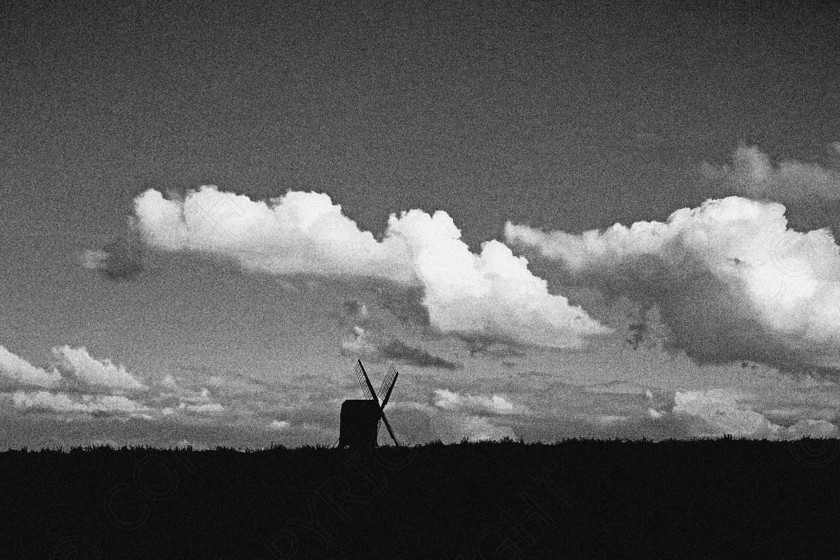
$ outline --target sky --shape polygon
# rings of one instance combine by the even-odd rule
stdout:
[[[104,444],[246,448],[335,444],[342,400],[364,397],[352,369],[361,358],[377,387],[391,362],[401,372],[386,412],[399,440],[406,443],[510,438],[550,442],[569,437],[658,439],[733,436],[776,439],[836,435],[840,402],[840,114],[840,6],[832,2],[561,2],[421,2],[398,6],[369,2],[164,2],[137,0],[95,7],[81,1],[5,3],[1,10],[0,151],[0,449]]]

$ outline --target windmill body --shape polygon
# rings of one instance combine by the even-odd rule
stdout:
[[[383,411],[389,399],[398,375],[396,370],[392,365],[378,393],[374,391],[363,365],[359,360],[355,369],[360,385],[369,398],[357,400],[345,400],[342,404],[340,416],[340,426],[339,447],[359,448],[376,447],[377,443],[378,430],[380,421],[384,422],[389,433],[395,444],[399,445]]]
[[[362,400],[345,400],[342,404],[340,418],[340,432],[339,447],[375,447],[377,444],[378,430],[381,412],[376,402],[370,399]]]

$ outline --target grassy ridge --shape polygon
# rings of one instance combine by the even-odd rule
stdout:
[[[0,550],[22,551],[15,558],[164,558],[261,559],[322,557],[451,558],[624,557],[689,558],[763,557],[816,558],[840,557],[837,534],[840,518],[840,440],[766,441],[729,440],[673,442],[566,441],[551,445],[495,442],[374,449],[357,453],[325,448],[271,449],[245,453],[223,448],[205,451],[106,447],[40,452],[10,451],[0,454]]]

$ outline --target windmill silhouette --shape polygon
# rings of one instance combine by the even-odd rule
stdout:
[[[384,423],[396,446],[400,446],[384,413],[384,409],[390,397],[398,376],[397,370],[391,365],[378,393],[374,391],[373,387],[361,361],[359,359],[354,369],[363,392],[368,394],[370,398],[359,400],[345,400],[342,404],[340,416],[340,433],[338,446],[342,448],[347,447],[353,448],[376,447],[380,419]]]

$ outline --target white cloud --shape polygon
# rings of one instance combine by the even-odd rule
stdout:
[[[508,426],[502,426],[494,425],[488,418],[477,416],[460,416],[455,419],[454,425],[457,442],[466,437],[470,441],[477,441],[500,440],[506,438],[515,439],[515,434],[512,428]]]
[[[705,391],[675,392],[675,405],[672,412],[678,414],[686,414],[700,417],[710,425],[710,431],[698,435],[715,435],[728,434],[738,437],[769,435],[777,431],[779,427],[769,422],[762,414],[743,408],[738,404],[740,394],[721,389]]]
[[[570,305],[565,297],[549,294],[546,281],[533,275],[528,269],[526,259],[514,256],[507,246],[497,241],[484,242],[480,255],[474,255],[460,238],[460,232],[446,212],[438,211],[432,216],[418,210],[413,210],[389,219],[389,233],[405,239],[410,250],[415,270],[425,289],[423,303],[428,309],[431,323],[444,332],[481,335],[513,340],[525,344],[558,348],[574,348],[582,346],[587,336],[603,335],[612,331],[590,318],[581,308]]]
[[[701,418],[707,426],[696,435],[701,436],[717,436],[728,434],[737,437],[745,437],[761,439],[796,439],[804,437],[834,437],[838,432],[837,426],[825,420],[807,418],[801,419],[789,427],[780,426],[770,421],[761,413],[747,408],[742,401],[751,399],[751,395],[728,389],[714,389],[705,391],[696,391],[676,392],[674,397],[675,405],[672,412],[679,415],[687,415]]]
[[[536,277],[527,269],[527,260],[513,255],[506,245],[494,240],[484,243],[478,256],[460,239],[461,233],[446,212],[438,211],[431,215],[417,209],[390,217],[384,239],[378,242],[370,232],[361,231],[325,194],[294,192],[263,202],[251,201],[248,197],[219,191],[210,185],[188,192],[184,200],[166,200],[158,191],[148,190],[135,199],[136,222],[148,245],[168,251],[196,251],[233,259],[247,270],[283,275],[302,273],[346,277],[373,277],[424,290],[423,304],[428,310],[432,325],[443,332],[483,335],[525,344],[558,348],[582,347],[587,337],[612,332],[561,296],[548,294],[546,281]]]
[[[288,429],[290,427],[290,423],[287,421],[283,421],[274,420],[268,425],[269,429],[281,431]]]
[[[89,355],[85,347],[75,349],[65,346],[53,348],[57,369],[67,378],[78,381],[88,386],[104,388],[117,391],[124,390],[143,390],[148,388],[127,372],[122,365],[116,365],[107,359],[100,361]]]
[[[30,409],[64,413],[85,413],[89,414],[100,413],[137,415],[149,411],[147,407],[135,401],[122,396],[104,395],[84,395],[73,397],[64,393],[52,393],[45,391],[30,392],[16,391],[11,396],[15,407],[24,410]]]
[[[521,407],[517,407],[505,397],[499,395],[485,396],[481,396],[461,395],[457,393],[442,389],[438,389],[434,391],[435,393],[434,405],[445,410],[454,411],[468,410],[489,412],[502,415],[509,414],[520,411]]]
[[[12,353],[0,345],[0,378],[5,378],[12,381],[16,384],[37,386],[47,388],[55,387],[61,379],[59,372],[54,369],[50,371],[33,366],[27,361]]]
[[[741,145],[734,152],[732,165],[717,166],[705,163],[701,169],[706,178],[718,183],[732,194],[742,194],[755,198],[767,198],[784,202],[789,202],[814,197],[832,200],[840,199],[840,170],[813,163],[805,163],[792,160],[784,160],[774,165],[769,156],[761,152],[757,147]]]
[[[525,226],[506,224],[505,233],[509,242],[536,249],[542,256],[559,262],[577,281],[591,285],[613,294],[622,294],[648,305],[657,305],[673,339],[672,343],[700,362],[756,361],[787,368],[840,367],[840,249],[829,231],[822,229],[804,233],[787,229],[784,205],[734,197],[719,200],[709,200],[697,208],[674,211],[667,222],[638,222],[628,227],[617,224],[605,230],[571,234],[560,231],[547,233]]]
[[[808,437],[812,438],[833,437],[837,437],[838,433],[838,429],[836,425],[824,420],[804,419],[787,428],[787,434],[794,438],[799,438]]]
[[[434,435],[444,443],[457,443],[465,439],[469,441],[477,441],[500,440],[506,437],[515,439],[515,433],[511,427],[496,425],[488,418],[481,416],[458,413],[441,412],[430,414],[430,424]]]
[[[165,200],[157,190],[147,190],[135,199],[135,210],[142,234],[152,246],[170,251],[191,250],[235,258],[245,269],[275,274],[292,274],[301,273],[344,276],[370,276],[389,279],[401,283],[412,283],[413,273],[405,256],[405,247],[397,240],[389,238],[379,243],[370,232],[360,231],[355,222],[344,216],[339,205],[334,205],[329,196],[322,194],[290,191],[286,195],[264,202],[250,200],[247,196],[221,191],[212,186],[203,186],[197,191],[189,191],[184,200]]]

